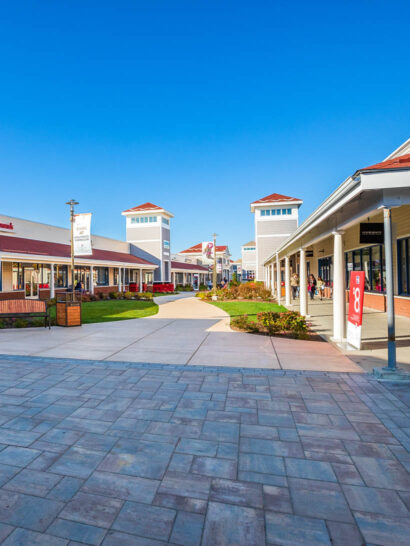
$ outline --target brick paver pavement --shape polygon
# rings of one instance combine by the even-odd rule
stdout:
[[[408,387],[383,386],[360,374],[347,374],[157,365],[11,357],[0,359],[0,540],[6,545],[136,545],[153,546],[168,543],[181,546],[256,545],[407,545],[410,534],[410,477]]]

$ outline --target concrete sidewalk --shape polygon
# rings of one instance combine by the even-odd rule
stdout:
[[[166,302],[163,295],[158,314],[147,318],[106,323],[89,324],[76,328],[64,328],[54,327],[50,330],[42,328],[0,331],[0,354],[9,354],[46,357],[153,363],[254,368],[352,372],[362,372],[362,369],[329,343],[276,338],[232,331],[229,325],[230,318],[223,310],[192,297],[174,298]]]
[[[362,337],[362,350],[349,350],[345,348],[339,348],[343,353],[366,370],[370,371],[375,367],[385,366],[387,362],[387,318],[386,313],[371,309],[365,308],[363,316]],[[327,339],[331,339],[333,326],[333,302],[329,300],[320,301],[317,297],[313,302],[309,301],[308,311],[313,330]],[[410,371],[410,319],[404,317],[396,316],[396,330],[397,364],[404,369]],[[295,300],[294,304],[288,308],[299,311],[299,301]],[[348,311],[346,305],[346,316]]]

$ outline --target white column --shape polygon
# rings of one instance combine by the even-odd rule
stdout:
[[[54,264],[52,263],[50,267],[50,298],[54,298],[55,296],[55,288],[54,269]]]
[[[118,270],[118,291],[120,292],[122,288],[121,285],[121,267],[119,267]]]
[[[333,273],[333,340],[339,342],[343,340],[345,336],[345,273],[344,269],[342,232],[333,232],[334,240]]]
[[[289,256],[286,256],[285,259],[285,305],[288,306],[291,304],[291,296],[290,275],[290,261]]]
[[[93,267],[91,264],[90,269],[90,294],[94,294],[94,289],[93,272]]]
[[[281,275],[280,262],[278,254],[276,257],[276,265],[277,269],[276,273],[277,283],[277,303],[280,304],[281,300],[281,278],[280,273]]]
[[[141,269],[139,269],[139,292],[142,292],[143,290],[143,285],[142,281],[143,275],[143,270]]]
[[[305,249],[300,249],[300,296],[299,294],[300,300],[300,313],[303,317],[308,315],[307,285],[307,278],[306,257],[306,253]]]

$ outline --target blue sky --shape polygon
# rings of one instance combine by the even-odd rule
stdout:
[[[359,167],[378,162],[410,136],[409,4],[405,2],[381,2],[377,0],[330,2],[248,2],[214,1],[134,2],[36,1],[3,4],[0,16],[0,185],[0,212],[57,225],[68,225],[66,201],[74,196],[81,204],[78,210],[93,213],[93,233],[124,239],[125,227],[120,211],[147,201],[163,206],[174,213],[172,248],[174,252],[206,239],[216,230],[220,243],[228,243],[235,258],[239,254],[240,245],[253,237],[253,220],[248,203],[273,192],[282,193],[304,199],[300,217],[304,219],[341,181]]]

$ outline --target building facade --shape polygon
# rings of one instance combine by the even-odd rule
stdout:
[[[227,245],[216,245],[217,271],[217,282],[220,283],[225,278],[230,281],[231,277],[231,262],[229,249]],[[179,261],[194,264],[206,266],[202,262],[202,242],[195,245],[178,253],[176,257]],[[214,269],[212,263],[208,268],[210,272]]]
[[[58,227],[7,216],[0,214],[0,299],[22,299],[27,298],[48,299],[58,293],[71,289],[71,261],[70,230]],[[96,293],[128,290],[130,283],[134,283],[141,292],[145,284],[152,284],[153,275],[158,266],[143,258],[138,257],[134,247],[130,243],[92,235],[92,255],[75,257],[75,283],[82,282],[84,289],[92,294]]]
[[[388,301],[392,302],[395,314],[410,317],[410,138],[382,162],[356,171],[343,182],[300,226],[295,233],[274,250],[264,263],[267,284],[275,293],[278,299],[285,298],[285,304],[290,302],[290,275],[296,270],[304,280],[311,273],[324,279],[326,286],[326,296],[333,299],[333,338],[338,341],[344,339],[346,322],[345,303],[347,298],[351,271],[365,271],[364,307],[386,311]],[[300,282],[300,305],[302,314],[308,314],[308,301],[305,282]],[[282,278],[285,284],[284,294],[280,287]],[[391,262],[391,281],[388,273]]]
[[[171,220],[174,216],[163,208],[151,203],[145,203],[143,204],[123,211],[122,214],[126,219],[126,240],[133,245],[133,250],[137,256],[147,260],[158,265],[154,273],[154,282],[171,282]]]
[[[256,241],[249,241],[249,242],[241,246],[242,266],[242,276],[241,278],[242,282],[250,281],[254,281],[256,277]]]
[[[254,215],[255,233],[255,243],[256,249],[255,253],[256,269],[255,277],[257,281],[265,281],[264,261],[298,228],[299,207],[303,204],[302,200],[280,194],[274,193],[251,203],[251,211]]]

